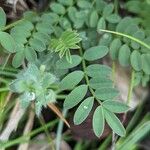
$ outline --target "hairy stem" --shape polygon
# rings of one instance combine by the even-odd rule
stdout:
[[[132,70],[130,83],[128,91],[127,100],[126,104],[127,102],[128,106],[131,100],[133,89],[134,80],[135,74],[134,70]]]
[[[48,128],[52,127],[51,128],[55,125],[56,125],[56,124],[58,121],[58,119],[56,119],[54,120],[49,122],[43,126],[41,126],[41,127],[34,130],[29,133],[27,133],[27,134],[13,140],[11,140],[7,142],[2,142],[1,144],[1,148],[7,148],[18,144],[19,143],[23,143],[27,142],[27,138],[29,138],[30,136],[30,138],[36,135],[41,132],[46,128],[44,127]]]
[[[1,29],[1,31],[4,31],[9,29],[15,26],[25,20],[26,19],[21,19],[19,20],[14,22],[8,25]]]
[[[3,65],[2,69],[3,71],[8,62],[11,55],[12,54],[9,54],[6,59]]]
[[[86,63],[84,59],[82,59],[82,66],[84,73],[86,83],[88,86],[90,91],[93,96],[98,102],[99,103],[101,104],[101,101],[96,98],[94,90],[89,86],[89,79],[87,74],[86,73]],[[79,50],[81,58],[83,56],[83,52],[81,48]]]
[[[62,134],[64,123],[62,120],[60,120],[58,125],[57,130],[56,143],[56,150],[60,150],[61,142],[62,138]],[[64,117],[66,117],[68,110],[65,109],[64,108],[62,113]]]
[[[98,29],[98,32],[105,32],[110,33],[121,36],[125,37],[136,42],[150,50],[150,45],[149,45],[142,41],[136,38],[126,34],[122,33],[109,30]]]
[[[115,12],[117,15],[118,13],[118,0],[114,0]]]
[[[9,88],[7,87],[3,87],[5,88],[0,88],[0,92],[4,92],[9,91]]]

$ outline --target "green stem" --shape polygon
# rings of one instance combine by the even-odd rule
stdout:
[[[104,141],[105,142],[101,143],[99,148],[97,149],[100,150],[106,150],[108,147],[111,141],[112,137],[111,136],[113,135],[109,135]]]
[[[20,70],[15,68],[10,67],[6,67],[2,70],[6,71],[13,72],[18,72]],[[3,67],[4,66],[0,65],[0,69],[1,71]]]
[[[1,29],[1,31],[4,31],[9,29],[15,26],[25,20],[26,19],[21,19],[19,20],[14,22],[8,25]]]
[[[112,64],[112,78],[113,82],[115,82],[115,78],[116,66],[115,61],[113,61]]]
[[[118,13],[118,0],[114,0],[115,12],[117,15]]]
[[[7,80],[0,77],[0,82],[5,83],[3,84],[8,84],[10,82],[8,81]]]
[[[127,98],[127,102],[126,102],[129,106],[129,104],[131,100],[133,89],[134,82],[135,74],[134,70],[132,70],[131,77],[130,85],[129,86]]]
[[[96,1],[97,0],[93,0],[92,5],[93,7],[94,5]]]
[[[9,54],[6,59],[4,65],[2,66],[2,70],[4,70],[5,66],[6,66],[9,59],[11,55],[12,54]]]
[[[0,71],[0,75],[3,75],[9,77],[16,77],[16,74],[14,73],[9,72],[5,71]]]
[[[7,87],[3,87],[5,88],[0,88],[0,92],[4,92],[9,91],[9,88]]]
[[[7,148],[18,144],[19,143],[24,143],[28,141],[26,140],[29,136],[31,138],[32,137],[43,131],[45,128],[53,127],[58,121],[58,119],[57,119],[53,121],[51,121],[45,125],[37,129],[36,129],[29,133],[23,136],[7,142],[4,142],[0,143],[1,147],[2,148],[6,149]]]
[[[57,95],[56,98],[59,99],[65,99],[67,95]]]
[[[86,73],[86,63],[84,59],[82,59],[82,66],[84,73],[86,83],[88,86],[90,91],[93,96],[98,102],[99,103],[101,104],[101,101],[96,98],[94,90],[88,85],[90,85],[88,75]],[[79,50],[81,58],[83,56],[83,52],[81,48]]]
[[[39,119],[39,121],[42,127],[43,125],[45,133],[45,134],[47,137],[48,142],[51,147],[52,150],[55,150],[54,145],[53,139],[51,137],[49,133],[48,129],[45,125],[45,122],[43,117],[41,116]]]
[[[64,123],[62,120],[60,120],[58,126],[57,130],[56,143],[56,150],[60,150],[61,142],[62,138],[62,134]],[[69,110],[63,109],[62,113],[65,118],[66,116],[68,111]]]
[[[121,36],[128,38],[140,44],[150,50],[150,45],[149,45],[142,41],[136,38],[126,34],[122,33],[109,30],[98,29],[98,33],[100,31],[110,33]]]

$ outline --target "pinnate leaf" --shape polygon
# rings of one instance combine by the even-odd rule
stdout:
[[[104,130],[104,127],[105,123],[103,110],[102,106],[98,106],[95,111],[93,117],[92,124],[94,132],[97,137],[100,137],[102,134]]]
[[[104,18],[102,16],[98,21],[97,26],[97,30],[102,29],[104,29],[105,31],[106,27],[106,22]]]
[[[19,51],[21,52],[17,52],[14,56],[12,61],[12,65],[16,68],[18,68],[20,65],[21,67],[21,65],[23,61],[25,56],[24,55],[24,51]]]
[[[77,87],[72,91],[71,92],[66,98],[64,102],[64,107],[67,109],[69,109],[77,105],[85,96],[87,92],[88,86],[86,85],[81,85]]]
[[[0,28],[1,30],[4,26],[5,28],[6,22],[6,15],[3,9],[0,7]]]
[[[37,55],[34,49],[30,47],[27,46],[25,49],[25,55],[26,59],[30,62],[34,62],[37,58]]]
[[[86,0],[79,0],[77,3],[77,5],[81,8],[88,9],[86,8],[91,8],[91,3]]]
[[[114,132],[120,136],[123,136],[121,137],[125,136],[126,132],[122,124],[118,118],[117,118],[115,114],[104,108],[103,107],[104,113],[104,114],[106,121],[110,127],[113,131]]]
[[[110,4],[106,5],[103,11],[103,16],[106,17],[110,15],[112,13],[114,9],[114,5],[113,4]]]
[[[69,6],[73,5],[73,0],[59,0],[57,1],[64,5]]]
[[[119,15],[115,14],[112,14],[108,16],[107,15],[106,20],[110,23],[118,23],[121,19]]]
[[[141,59],[142,57],[142,68],[145,73],[150,75],[150,54],[142,54]]]
[[[90,82],[90,87],[92,87],[94,89],[102,88],[103,87],[107,87],[105,88],[109,87],[113,87],[113,82],[109,79],[105,77],[97,77],[99,78],[94,78],[90,79],[89,84]]]
[[[59,86],[61,90],[70,89],[74,88],[82,79],[84,75],[85,74],[81,71],[75,71],[69,74],[60,82]]]
[[[104,107],[110,111],[116,113],[121,113],[125,112],[129,110],[129,107],[125,104],[122,103],[118,101],[112,100],[107,100],[102,103],[103,107]]]
[[[119,59],[118,57],[119,61],[119,62],[122,66],[127,67],[129,64],[130,60],[130,56],[131,52],[129,47],[127,47],[129,46],[125,44],[120,48],[119,53],[119,57],[118,55]]]
[[[111,75],[112,71],[113,70],[109,67],[105,65],[95,64],[91,64],[93,65],[89,65],[86,69],[86,72],[88,76],[95,78],[101,77],[105,76],[103,77],[109,77]]]
[[[4,47],[2,48],[7,49],[5,50],[11,53],[14,53],[16,49],[16,44],[13,38],[12,37],[12,36],[5,32],[0,32],[0,44]]]
[[[51,4],[50,5],[50,9],[51,7],[52,11],[58,14],[63,15],[65,13],[65,9],[64,6],[59,3],[53,3]]]
[[[72,68],[80,64],[82,59],[80,56],[76,55],[71,55],[71,57],[72,63],[69,63],[66,59],[65,57],[64,57],[56,62],[56,65],[57,69],[67,69]]]
[[[85,51],[84,56],[83,56],[86,60],[91,61],[96,60],[100,58],[103,58],[106,54],[107,56],[107,54],[109,50],[106,46],[94,46],[96,47],[92,47]]]
[[[74,115],[74,123],[77,125],[81,124],[87,117],[89,114],[93,106],[94,100],[94,98],[93,97],[89,97],[83,101],[79,106],[76,111]]]
[[[100,89],[96,89],[95,94],[95,95],[98,99],[103,100],[113,99],[119,95],[118,89],[117,91],[115,88],[98,88]]]
[[[118,58],[119,48],[120,48],[122,44],[119,38],[117,38],[113,40],[110,45],[110,55],[113,60],[119,59]]]
[[[98,15],[97,11],[93,10],[95,11],[91,11],[93,12],[91,13],[89,23],[90,27],[94,28],[95,27],[97,26],[98,19]]]
[[[134,70],[139,71],[141,71],[142,67],[142,63],[141,56],[140,52],[139,52],[136,50],[134,50],[131,54],[130,61],[131,59],[131,66],[132,66]]]

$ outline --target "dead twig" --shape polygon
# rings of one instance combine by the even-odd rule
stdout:
[[[7,123],[6,127],[0,135],[0,140],[3,141],[7,141],[9,138],[12,132],[17,129],[18,124],[25,112],[25,110],[21,108],[19,101],[17,100],[16,104],[13,109],[11,113],[10,117]]]
[[[28,120],[25,126],[23,135],[25,135],[29,133],[32,129],[34,121],[34,118],[35,114],[32,109],[30,111]],[[20,144],[18,148],[18,150],[28,150],[29,143],[25,142],[27,143]],[[29,138],[29,136],[27,139],[28,142]]]

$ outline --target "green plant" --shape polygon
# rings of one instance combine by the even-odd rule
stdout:
[[[31,64],[30,65],[29,63],[28,68],[21,72],[17,75],[17,79],[13,81],[10,85],[10,90],[14,92],[21,93],[21,95],[19,98],[23,108],[27,108],[29,106],[30,102],[34,101],[36,110],[36,114],[39,116],[41,112],[42,108],[42,106],[44,106],[46,107],[48,103],[54,103],[56,100],[56,93],[53,91],[52,86],[56,81],[57,83],[57,78],[53,75],[51,73],[45,72],[45,66],[41,66],[39,70],[36,66],[37,65]]]
[[[94,112],[92,123],[94,132],[97,137],[101,136],[104,130],[105,122],[109,125],[113,132],[121,136],[125,136],[125,130],[121,122],[116,115],[116,113],[126,113],[129,109],[128,105],[130,102],[133,88],[141,83],[145,87],[150,79],[150,56],[149,52],[150,48],[149,43],[150,37],[142,23],[135,18],[127,17],[122,18],[117,12],[117,7],[115,7],[113,3],[108,3],[102,0],[87,1],[85,0],[59,0],[50,4],[49,10],[41,15],[30,12],[26,12],[21,20],[6,26],[6,16],[3,10],[0,8],[0,41],[1,45],[6,52],[13,56],[12,65],[17,68],[23,66],[21,73],[17,74],[17,79],[10,84],[10,88],[12,91],[22,94],[19,98],[22,103],[23,108],[26,108],[33,100],[35,104],[36,114],[40,115],[42,107],[55,102],[58,97],[64,99],[64,109],[70,109],[77,105],[78,107],[74,116],[74,123],[77,125],[81,124],[88,116],[95,102],[98,105]],[[127,103],[125,104],[119,102],[119,93],[114,84],[115,69],[103,64],[99,63],[104,57],[109,55],[114,65],[117,61],[123,67],[130,68],[131,72],[131,80],[128,93]],[[65,95],[67,90],[69,94]],[[28,64],[27,69],[26,64]]]

